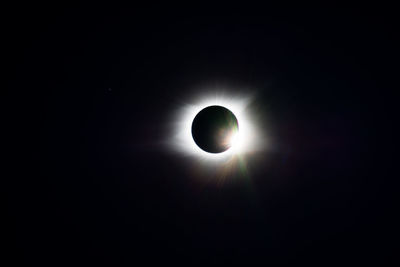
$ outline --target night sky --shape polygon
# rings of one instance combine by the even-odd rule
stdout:
[[[276,10],[261,6],[255,14],[242,9],[208,12],[162,7],[150,9],[79,6],[15,6],[4,9],[2,38],[5,70],[2,97],[5,167],[1,191],[4,198],[4,260],[27,266],[36,265],[107,264],[129,266],[140,263],[231,264],[271,263],[290,264],[307,263],[386,263],[398,261],[399,244],[396,234],[395,176],[391,173],[396,165],[394,156],[395,100],[392,95],[396,87],[390,77],[396,73],[394,65],[395,37],[393,14],[377,7],[296,7]],[[254,100],[249,107],[259,128],[268,136],[269,148],[246,155],[246,173],[231,172],[222,182],[215,182],[211,168],[165,146],[180,107],[213,89],[222,88],[233,95],[237,91],[254,95]]]

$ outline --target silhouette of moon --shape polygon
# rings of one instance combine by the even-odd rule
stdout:
[[[222,106],[212,105],[214,106],[209,106],[201,110],[195,117],[192,124],[192,135],[194,140],[198,147],[207,152],[212,153],[221,153],[227,150],[231,147],[231,137],[238,132],[238,121],[234,114],[228,109]]]

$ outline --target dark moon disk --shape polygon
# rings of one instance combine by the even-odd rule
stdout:
[[[215,105],[213,106],[209,106],[201,110],[194,119],[192,125],[192,135],[195,142],[202,150],[211,153],[220,153],[225,151],[230,148],[231,145],[229,141],[231,136],[238,131],[238,122],[234,114],[228,109],[224,107]]]

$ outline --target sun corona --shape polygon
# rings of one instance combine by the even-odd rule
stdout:
[[[219,162],[224,161],[228,161],[237,156],[242,156],[249,152],[256,150],[260,147],[259,137],[253,123],[248,109],[251,102],[251,97],[232,97],[225,94],[214,94],[195,99],[191,104],[185,104],[180,107],[175,118],[175,124],[172,137],[170,144],[174,150],[184,155],[207,161]],[[198,114],[206,108],[213,106],[222,107],[230,111],[234,116],[237,121],[238,129],[234,131],[227,132],[224,137],[227,149],[216,149],[217,153],[211,153],[199,147],[192,134],[192,128],[193,122]]]

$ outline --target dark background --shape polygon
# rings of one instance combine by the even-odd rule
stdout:
[[[20,5],[4,8],[2,17],[5,90],[2,98],[5,163],[2,191],[5,197],[4,260],[26,265],[47,264],[54,266],[79,263],[94,264],[132,265],[139,262],[228,263],[377,263],[398,261],[399,244],[396,233],[394,194],[397,190],[392,172],[395,162],[394,151],[395,105],[393,76],[396,72],[394,17],[389,7],[293,7],[289,9],[256,8],[257,12],[248,12],[241,7],[235,10],[222,9],[211,14],[195,9],[180,10],[176,6],[147,9],[133,7]],[[249,178],[236,177],[221,185],[201,182],[187,166],[193,162],[161,145],[168,136],[173,112],[204,84],[221,84],[229,88],[250,88],[258,94],[252,108],[264,132],[268,133],[274,148],[248,156]]]

